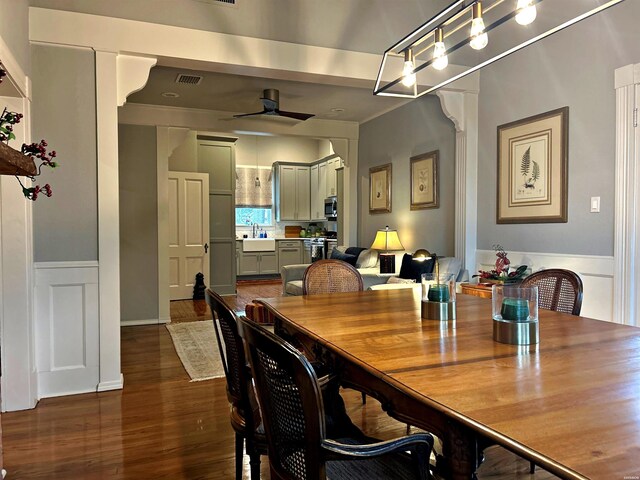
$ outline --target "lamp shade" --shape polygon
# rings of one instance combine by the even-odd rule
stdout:
[[[379,250],[384,251],[388,251],[405,250],[399,238],[398,234],[396,230],[390,230],[388,226],[383,230],[378,230],[376,236],[372,245],[371,244],[371,249]]]

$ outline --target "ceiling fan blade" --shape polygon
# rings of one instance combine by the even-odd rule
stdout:
[[[276,110],[277,114],[281,116],[295,119],[303,121],[315,116],[314,114],[310,114],[295,112],[289,112],[280,110]]]
[[[233,115],[234,118],[238,118],[250,116],[261,115],[269,113],[267,110],[262,110],[264,111],[249,113],[245,114],[241,114]]]

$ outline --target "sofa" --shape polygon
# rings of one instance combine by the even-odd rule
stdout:
[[[406,283],[398,279],[404,255],[413,252],[394,252],[396,257],[395,265],[397,270],[392,274],[380,274],[379,261],[377,251],[365,249],[358,256],[355,265],[362,277],[365,290],[378,285],[388,284],[387,288],[406,288]],[[305,271],[309,264],[296,264],[281,267],[281,274],[283,290],[283,296],[293,296],[302,295],[302,279]],[[456,276],[456,282],[468,281],[469,277],[468,271],[462,268],[462,262],[454,257],[438,257],[440,274],[449,273]],[[340,253],[347,252],[347,247],[341,246],[335,248]]]

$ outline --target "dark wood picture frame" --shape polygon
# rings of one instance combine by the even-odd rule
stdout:
[[[391,195],[392,164],[391,163],[375,167],[369,168],[369,211],[371,214],[384,213],[391,213]]]
[[[501,224],[556,223],[566,223],[568,219],[568,144],[569,106],[498,126],[497,131],[497,192],[496,223]]]
[[[416,156],[410,158],[410,194],[411,200],[410,209],[415,210],[435,208],[439,208],[438,174],[439,150],[426,153]]]

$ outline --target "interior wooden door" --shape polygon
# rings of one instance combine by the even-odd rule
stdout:
[[[196,274],[200,272],[204,274],[205,283],[209,282],[209,197],[209,175],[205,173],[181,172],[170,171],[168,175],[169,179],[169,221],[170,227],[169,246],[170,300],[176,300],[192,298]]]

